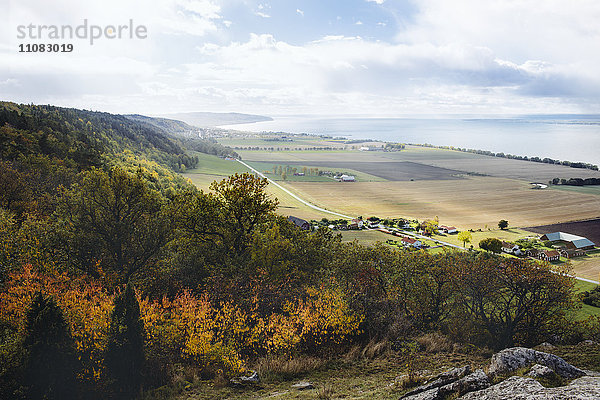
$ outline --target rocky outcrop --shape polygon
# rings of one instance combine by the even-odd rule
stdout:
[[[308,390],[315,389],[314,385],[312,383],[308,382],[300,382],[291,386],[293,389],[302,391],[304,390]]]
[[[408,398],[417,394],[447,385],[454,382],[463,377],[467,375],[470,371],[470,367],[469,365],[459,368],[454,368],[450,370],[440,374],[432,379],[429,380],[426,384],[421,386],[406,393],[402,398]]]
[[[533,365],[527,375],[530,377],[535,378],[548,378],[556,375],[553,370],[546,366],[538,364]]]
[[[535,363],[543,365],[551,369],[561,377],[569,379],[585,376],[585,372],[571,365],[558,356],[531,349],[520,347],[515,347],[503,350],[493,355],[488,371],[489,376],[508,374],[518,369],[523,368]]]
[[[254,385],[260,383],[260,378],[257,372],[253,370],[253,373],[249,376],[241,376],[236,378],[232,378],[230,381],[230,385],[236,387],[242,387]]]
[[[513,376],[498,384],[485,389],[469,393],[459,398],[462,400],[540,400],[558,399],[581,400],[594,400],[600,398],[600,377],[592,377],[588,376],[579,378],[574,380],[568,385],[560,387],[550,388],[545,388],[538,382],[532,378],[528,378]]]
[[[430,383],[422,386],[404,395],[401,399],[410,400],[442,400],[457,394],[460,395],[476,390],[480,390],[489,386],[490,381],[487,375],[480,369],[459,379],[462,374],[469,371],[470,367],[464,367],[451,370],[446,373],[439,376]],[[440,382],[449,382],[443,385],[435,386]]]

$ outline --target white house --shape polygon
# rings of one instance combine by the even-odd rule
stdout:
[[[407,237],[403,237],[401,240],[401,241],[405,247],[409,247],[420,248],[422,245],[421,241],[418,240],[413,238]]]
[[[502,251],[509,254],[521,255],[522,253],[520,247],[516,244],[508,242],[503,241],[502,244]]]

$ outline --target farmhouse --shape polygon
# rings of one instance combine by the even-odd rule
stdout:
[[[407,237],[402,237],[401,242],[402,242],[404,246],[409,247],[420,248],[422,245],[421,241],[418,240],[413,238]]]
[[[586,250],[595,248],[595,243],[588,239],[584,237],[562,232],[553,232],[541,236],[540,239],[552,242],[561,242],[565,243],[567,248],[572,249],[577,249]]]
[[[289,215],[288,220],[293,223],[299,228],[303,230],[310,230],[310,226],[309,222],[300,218],[292,216],[290,216]]]
[[[502,241],[502,251],[505,253],[519,255],[523,254],[522,253],[520,247],[514,243]]]
[[[451,226],[440,225],[438,229],[440,231],[444,233],[451,234],[457,233],[458,231],[457,227]]]

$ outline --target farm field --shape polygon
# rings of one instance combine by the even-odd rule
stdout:
[[[343,171],[353,171],[359,180],[361,174],[370,175],[381,179],[371,179],[369,176],[368,180],[380,180],[398,181],[421,180],[440,180],[459,179],[460,171],[452,170],[406,161],[379,161],[375,162],[361,161],[312,161],[309,166],[314,167],[318,167],[322,170]],[[261,165],[271,165],[266,162],[262,162]],[[298,164],[291,163],[290,165],[294,166]],[[257,161],[252,163],[260,164]]]
[[[407,146],[404,150],[396,152],[322,151],[291,151],[287,152],[275,151],[239,151],[244,160],[290,162],[307,163],[312,162],[316,163],[332,161],[340,161],[340,154],[344,154],[343,161],[348,162],[380,162],[405,161],[458,171],[469,174],[499,177],[545,183],[556,177],[563,178],[579,177],[583,178],[592,177],[600,177],[600,172],[586,169],[578,169],[565,166],[547,164],[493,157],[443,149],[439,149],[416,146]]]
[[[284,166],[296,167],[301,173],[302,167],[316,167],[313,163],[310,166],[293,163],[273,163],[253,161],[245,161],[255,169],[264,173],[269,178],[275,181],[283,181],[282,177],[271,173],[274,166]],[[355,165],[351,165],[346,168],[340,169],[333,169],[332,173],[338,171],[350,175],[354,175],[358,181],[385,181],[385,179],[365,172],[364,170],[361,171],[351,168]],[[335,182],[332,177],[315,175],[295,176],[288,174],[286,181],[313,182]],[[318,168],[321,170],[330,170],[333,168]]]
[[[582,257],[578,257],[571,259],[571,264],[573,268],[573,271],[576,276],[585,278],[590,279],[596,281],[600,281],[600,250],[596,250],[594,251],[588,252],[588,255]]]
[[[332,183],[289,182],[282,184],[309,202],[349,215],[377,216],[381,218],[392,217],[408,217],[422,220],[438,216],[442,223],[456,226],[460,229],[484,229],[488,227],[495,227],[500,219],[507,219],[513,227],[530,226],[597,217],[600,213],[600,200],[597,196],[576,194],[559,191],[530,190],[530,183],[509,179],[482,177],[471,177],[458,180],[432,181],[358,182],[341,185],[336,182]]]
[[[600,185],[586,186],[580,186],[560,185],[553,185],[548,187],[552,188],[550,189],[565,191],[575,193],[589,194],[596,195],[600,195]]]

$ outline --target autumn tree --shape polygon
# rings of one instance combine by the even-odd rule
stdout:
[[[37,292],[26,315],[26,323],[24,345],[26,351],[25,368],[25,383],[28,388],[28,394],[30,399],[74,399],[77,395],[76,379],[77,365],[74,348],[74,343],[68,326],[61,310],[52,298],[44,297],[41,292]]]
[[[222,218],[221,222],[226,226],[233,250],[240,254],[247,248],[251,232],[259,225],[265,222],[272,216],[278,205],[277,199],[271,199],[265,189],[268,184],[267,179],[257,177],[249,173],[233,175],[219,182],[213,182],[210,187],[220,204]]]
[[[111,382],[113,390],[117,398],[133,399],[140,392],[143,366],[145,358],[144,353],[144,326],[140,316],[140,307],[132,286],[128,284],[123,292],[114,299],[114,308],[111,314],[108,339],[105,355],[105,363]]]
[[[472,237],[471,232],[467,231],[462,231],[460,232],[459,232],[457,237],[459,241],[463,242],[463,247],[465,247],[467,243],[470,243],[472,239]]]

